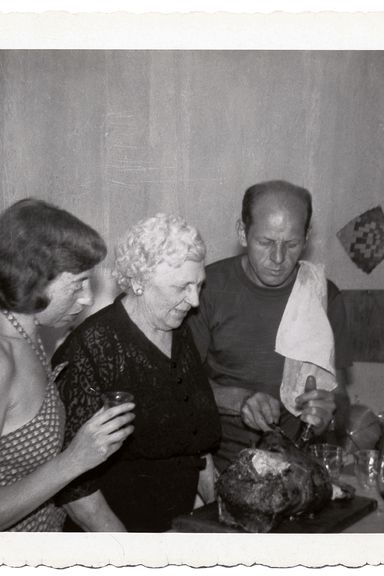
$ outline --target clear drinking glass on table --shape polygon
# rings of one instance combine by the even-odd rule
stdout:
[[[377,473],[377,482],[378,502],[378,509],[379,513],[384,514],[384,456],[379,457]]]
[[[354,470],[359,486],[366,491],[376,491],[376,485],[378,472],[379,454],[377,450],[369,449],[364,450],[359,450],[355,452],[354,457],[355,460],[354,465]]]
[[[339,446],[331,444],[325,443],[323,444],[315,444],[310,446],[310,453],[325,466],[332,480],[338,481],[343,467],[343,449]]]
[[[354,453],[354,470],[358,485],[360,495],[375,499],[378,503],[378,512],[383,513],[384,511],[384,506],[381,501],[380,492],[380,482],[384,483],[384,470],[380,473],[380,460],[378,450],[370,449],[359,450]],[[380,480],[380,474],[383,474],[382,480]]]

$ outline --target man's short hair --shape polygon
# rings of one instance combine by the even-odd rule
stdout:
[[[308,231],[312,215],[312,198],[310,193],[307,189],[295,185],[283,180],[272,180],[256,184],[248,188],[244,195],[242,203],[242,219],[247,233],[252,223],[252,215],[253,209],[258,200],[263,197],[275,194],[279,194],[288,198],[293,196],[303,203],[306,209],[306,218],[304,230],[305,235]]]

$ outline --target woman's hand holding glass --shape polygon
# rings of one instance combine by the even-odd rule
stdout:
[[[117,405],[110,408],[103,407],[94,414],[79,430],[65,451],[70,459],[70,462],[78,468],[80,474],[100,464],[106,460],[121,447],[125,439],[132,434],[134,427],[132,423],[135,416],[132,411],[135,405],[131,402]]]

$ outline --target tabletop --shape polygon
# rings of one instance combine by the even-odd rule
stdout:
[[[384,533],[384,501],[375,490],[366,490],[361,487],[354,476],[350,474],[342,474],[340,478],[341,481],[351,484],[356,490],[357,495],[365,496],[376,499],[378,503],[378,508],[368,514],[342,531],[344,533]]]
[[[274,529],[274,533],[327,533],[331,532],[346,533],[384,533],[384,501],[375,489],[367,490],[361,487],[353,474],[344,474],[340,475],[340,481],[351,485],[356,489],[355,498],[351,501],[335,500],[314,516],[305,517],[283,521]],[[180,516],[174,520],[172,531],[181,532],[240,532],[235,528],[226,526],[218,522],[217,503],[212,503],[194,511],[191,515]],[[374,508],[376,500],[378,508]]]

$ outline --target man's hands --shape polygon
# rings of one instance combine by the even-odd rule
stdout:
[[[316,389],[316,381],[313,376],[309,376],[306,383],[305,392],[297,397],[296,402],[298,410],[302,410],[300,418],[305,422],[311,424],[314,428],[316,434],[321,434],[327,427],[332,418],[336,406],[335,404],[334,393],[324,390]],[[265,393],[255,393],[247,398],[243,403],[240,412],[241,418],[246,425],[255,430],[267,431],[271,429],[271,425],[278,423],[280,418],[280,401]]]
[[[308,376],[305,388],[305,392],[296,398],[296,405],[298,410],[302,410],[300,418],[305,422],[313,426],[316,434],[321,434],[328,426],[333,416],[333,414],[336,408],[335,397],[333,392],[320,389],[316,389],[316,379],[312,376]]]
[[[245,400],[241,408],[240,414],[243,422],[252,429],[266,431],[270,430],[270,424],[277,424],[280,418],[280,401],[265,393],[255,393]]]

